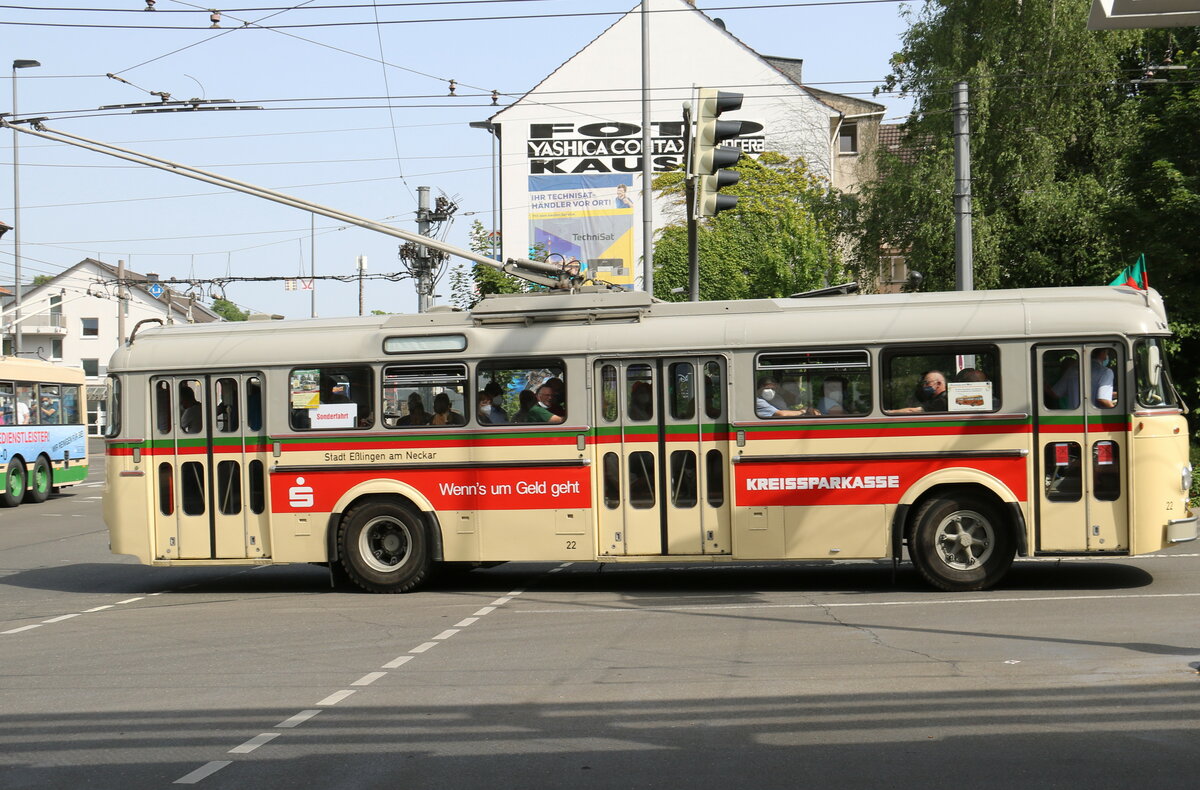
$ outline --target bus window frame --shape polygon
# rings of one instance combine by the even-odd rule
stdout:
[[[810,402],[805,408],[813,406],[812,412],[804,415],[803,419],[843,419],[868,417],[873,413],[876,401],[875,379],[872,372],[876,364],[870,349],[861,347],[808,349],[798,348],[762,350],[754,353],[751,404],[758,396],[758,383],[764,376],[778,380],[776,371],[803,371],[810,379],[815,371],[835,369],[836,371],[822,376],[822,381],[833,376],[845,376],[848,368],[861,368],[865,373],[865,380],[868,388],[866,408],[861,411],[825,414],[817,413],[815,407],[819,398],[815,392],[810,392],[808,398]],[[809,357],[812,361],[788,365],[763,363],[764,358],[786,356]],[[837,354],[847,358],[851,355],[862,355],[864,363],[819,362],[822,357],[835,358]],[[756,416],[759,421],[770,421],[777,418]],[[843,398],[847,398],[847,393],[843,393]],[[789,404],[788,409],[795,408]]]
[[[915,415],[933,415],[957,418],[973,415],[996,414],[1003,409],[1003,360],[1000,345],[993,343],[981,343],[976,340],[959,343],[954,342],[944,345],[905,345],[880,347],[878,354],[878,378],[879,408],[882,414],[889,417],[910,418]],[[953,410],[949,409],[934,411],[904,411],[910,406],[900,406],[885,409],[885,397],[890,391],[890,366],[897,357],[905,356],[920,357],[972,355],[977,356],[990,353],[994,360],[994,372],[997,377],[987,379],[992,385],[992,409]],[[937,369],[946,379],[948,397],[951,383],[959,383],[954,379],[961,371],[950,374],[939,368],[925,368],[925,372]]]
[[[402,431],[425,428],[443,429],[464,427],[469,421],[471,397],[470,387],[471,372],[466,362],[450,362],[440,363],[432,361],[428,363],[406,364],[400,363],[386,364],[381,368],[379,378],[379,394],[382,418],[381,425],[388,431]],[[387,413],[385,392],[389,385],[389,374],[393,379],[391,386],[411,389],[416,386],[423,386],[431,390],[435,388],[452,389],[446,383],[457,380],[461,389],[462,410],[458,414],[462,419],[462,423],[439,425],[428,423],[413,425],[398,422],[404,417]],[[422,403],[431,419],[434,414],[432,403],[435,395],[431,395],[428,404]],[[404,377],[404,381],[397,381],[400,375],[389,371],[411,371],[414,375]],[[461,369],[461,376],[455,379],[454,369]],[[396,417],[396,422],[390,422],[388,417]],[[451,401],[452,412],[455,404]]]
[[[516,425],[522,430],[528,427],[537,428],[558,428],[565,424],[571,413],[567,362],[561,357],[540,358],[536,357],[513,357],[475,362],[473,373],[477,392],[486,389],[482,377],[485,372],[491,370],[519,370],[532,371],[539,370],[558,371],[558,375],[549,377],[537,385],[539,389],[544,382],[554,378],[562,379],[564,398],[563,404],[565,414],[562,422],[557,423],[545,422],[513,422],[513,418],[519,411],[519,399],[513,412],[508,414],[509,422],[503,423],[475,423],[482,428],[503,428],[512,431]],[[536,397],[536,389],[532,390]]]

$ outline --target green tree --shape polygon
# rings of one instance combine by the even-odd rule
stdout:
[[[885,87],[915,94],[915,108],[904,127],[908,142],[903,156],[881,151],[877,161],[879,178],[864,189],[856,217],[857,260],[865,273],[873,273],[881,246],[906,252],[910,267],[925,274],[925,289],[953,288],[954,264],[952,95],[954,82],[964,80],[969,84],[975,272],[976,288],[1107,283],[1121,250],[1108,225],[1124,159],[1133,141],[1136,122],[1122,57],[1143,35],[1135,31],[1088,31],[1085,24],[1091,0],[932,0],[914,12]]]
[[[529,283],[485,264],[470,264],[460,261],[452,266],[450,273],[450,302],[461,310],[469,310],[487,294],[514,293],[529,291]],[[493,244],[488,231],[477,218],[472,224],[469,234],[469,248],[474,252],[487,255],[492,254]]]
[[[241,310],[231,301],[222,298],[218,298],[213,300],[212,310],[219,315],[226,321],[243,321],[247,320],[250,312]]]
[[[740,197],[736,207],[700,224],[697,233],[700,279],[699,291],[701,300],[779,297],[839,281],[844,277],[837,238],[839,200],[824,180],[811,174],[803,160],[765,151],[757,159],[743,158],[733,169],[740,173],[739,183],[722,191]],[[663,228],[654,246],[655,296],[665,300],[679,301],[688,299],[689,275],[686,222],[681,220]],[[653,184],[660,194],[683,204],[683,173],[673,172],[658,177]]]

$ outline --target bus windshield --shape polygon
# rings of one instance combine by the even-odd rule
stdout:
[[[1169,407],[1177,407],[1181,405],[1176,388],[1170,378],[1164,345],[1160,338],[1146,338],[1138,341],[1135,346],[1135,368],[1137,396],[1139,405],[1152,408]]]

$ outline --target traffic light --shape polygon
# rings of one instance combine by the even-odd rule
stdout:
[[[719,120],[719,116],[725,111],[741,109],[743,94],[701,88],[699,92],[698,110],[694,138],[697,214],[702,217],[714,217],[718,212],[734,208],[739,200],[736,196],[718,194],[720,189],[738,183],[738,172],[724,169],[736,163],[741,156],[741,148],[719,145],[723,141],[733,138],[750,131],[749,125],[742,121]]]

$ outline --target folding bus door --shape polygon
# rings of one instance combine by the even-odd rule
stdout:
[[[211,559],[213,546],[209,513],[209,483],[210,477],[209,426],[204,407],[207,391],[204,376],[181,375],[169,377],[155,377],[150,381],[152,402],[150,431],[154,462],[155,494],[154,500],[155,556],[160,559]]]
[[[269,535],[266,507],[266,479],[269,461],[268,443],[263,424],[262,374],[239,372],[211,375],[209,397],[212,430],[211,459],[213,474],[211,513],[216,558],[261,558],[270,556]]]
[[[1047,552],[1124,551],[1128,549],[1128,487],[1127,402],[1131,395],[1125,388],[1125,360],[1122,347],[1117,343],[1067,344],[1040,345],[1034,349],[1036,419],[1034,424],[1037,465],[1038,551]]]
[[[600,470],[599,555],[692,555],[729,552],[729,510],[726,496],[728,460],[723,389],[724,361],[718,358],[682,357],[655,359],[604,360],[596,363],[597,457],[594,464]]]

